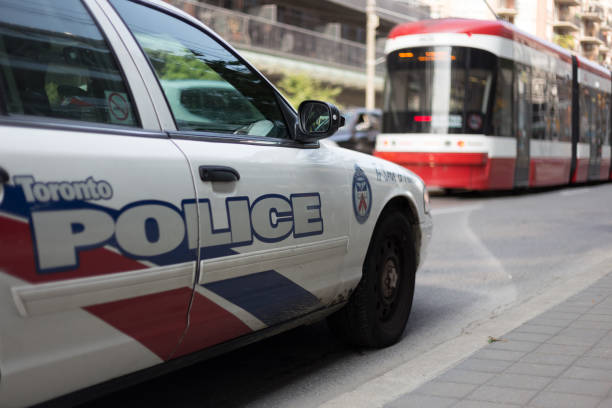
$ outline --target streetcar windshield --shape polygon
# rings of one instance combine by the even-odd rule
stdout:
[[[463,47],[438,46],[405,49],[390,53],[387,58],[387,73],[383,117],[383,133],[484,133],[487,123],[493,80],[496,70],[496,57],[489,52]]]

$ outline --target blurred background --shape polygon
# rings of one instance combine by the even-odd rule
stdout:
[[[384,48],[386,38],[393,27],[398,24],[422,20],[451,17],[507,21],[530,34],[563,47],[609,68],[612,64],[610,36],[612,32],[612,0],[326,0],[165,0],[201,20],[234,46],[278,87],[296,108],[301,101],[308,99],[324,100],[339,105],[347,119],[347,125],[330,139],[342,146],[368,153],[373,151],[377,133],[381,132],[385,60]]]
[[[315,1],[297,0],[165,0],[203,21],[228,41],[279,87],[295,106],[303,99],[321,99],[333,102],[345,109],[366,106],[366,88],[369,80],[366,72],[367,50],[367,12],[374,14],[372,24],[374,33],[375,69],[371,84],[374,90],[374,105],[368,109],[381,108],[384,76],[384,42],[389,32],[396,24],[433,18],[457,17],[493,20],[497,17],[515,24],[519,28],[542,39],[553,42],[608,67],[612,67],[612,52],[610,48],[610,35],[612,31],[612,0],[427,0],[319,0]]]

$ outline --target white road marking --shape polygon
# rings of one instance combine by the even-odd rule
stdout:
[[[570,196],[587,193],[591,191],[591,188],[581,188],[577,189],[574,189],[564,190],[560,192],[560,195],[565,196]]]
[[[476,205],[470,205],[450,207],[446,208],[442,208],[432,209],[431,212],[432,215],[442,215],[463,212],[468,212],[478,210],[484,206],[481,204]]]

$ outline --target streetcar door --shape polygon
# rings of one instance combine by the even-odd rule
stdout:
[[[530,163],[530,151],[529,147],[532,129],[531,126],[532,116],[531,93],[530,68],[527,65],[516,64],[516,89],[515,87],[517,106],[516,114],[517,132],[517,147],[515,171],[514,187],[528,187],[529,183]]]
[[[598,92],[593,89],[589,89],[589,94],[586,98],[586,109],[588,113],[588,128],[587,132],[590,149],[590,153],[588,173],[588,180],[598,180],[600,175],[602,148],[603,137],[601,135],[602,130],[601,116],[603,112],[599,109],[600,95]]]

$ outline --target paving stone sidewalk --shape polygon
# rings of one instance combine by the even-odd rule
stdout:
[[[487,339],[483,339],[484,347],[441,375],[409,393],[388,404],[384,408],[469,408],[494,408],[517,407],[550,408],[612,408],[612,272],[591,286],[505,335],[498,337],[498,341],[487,344]]]

